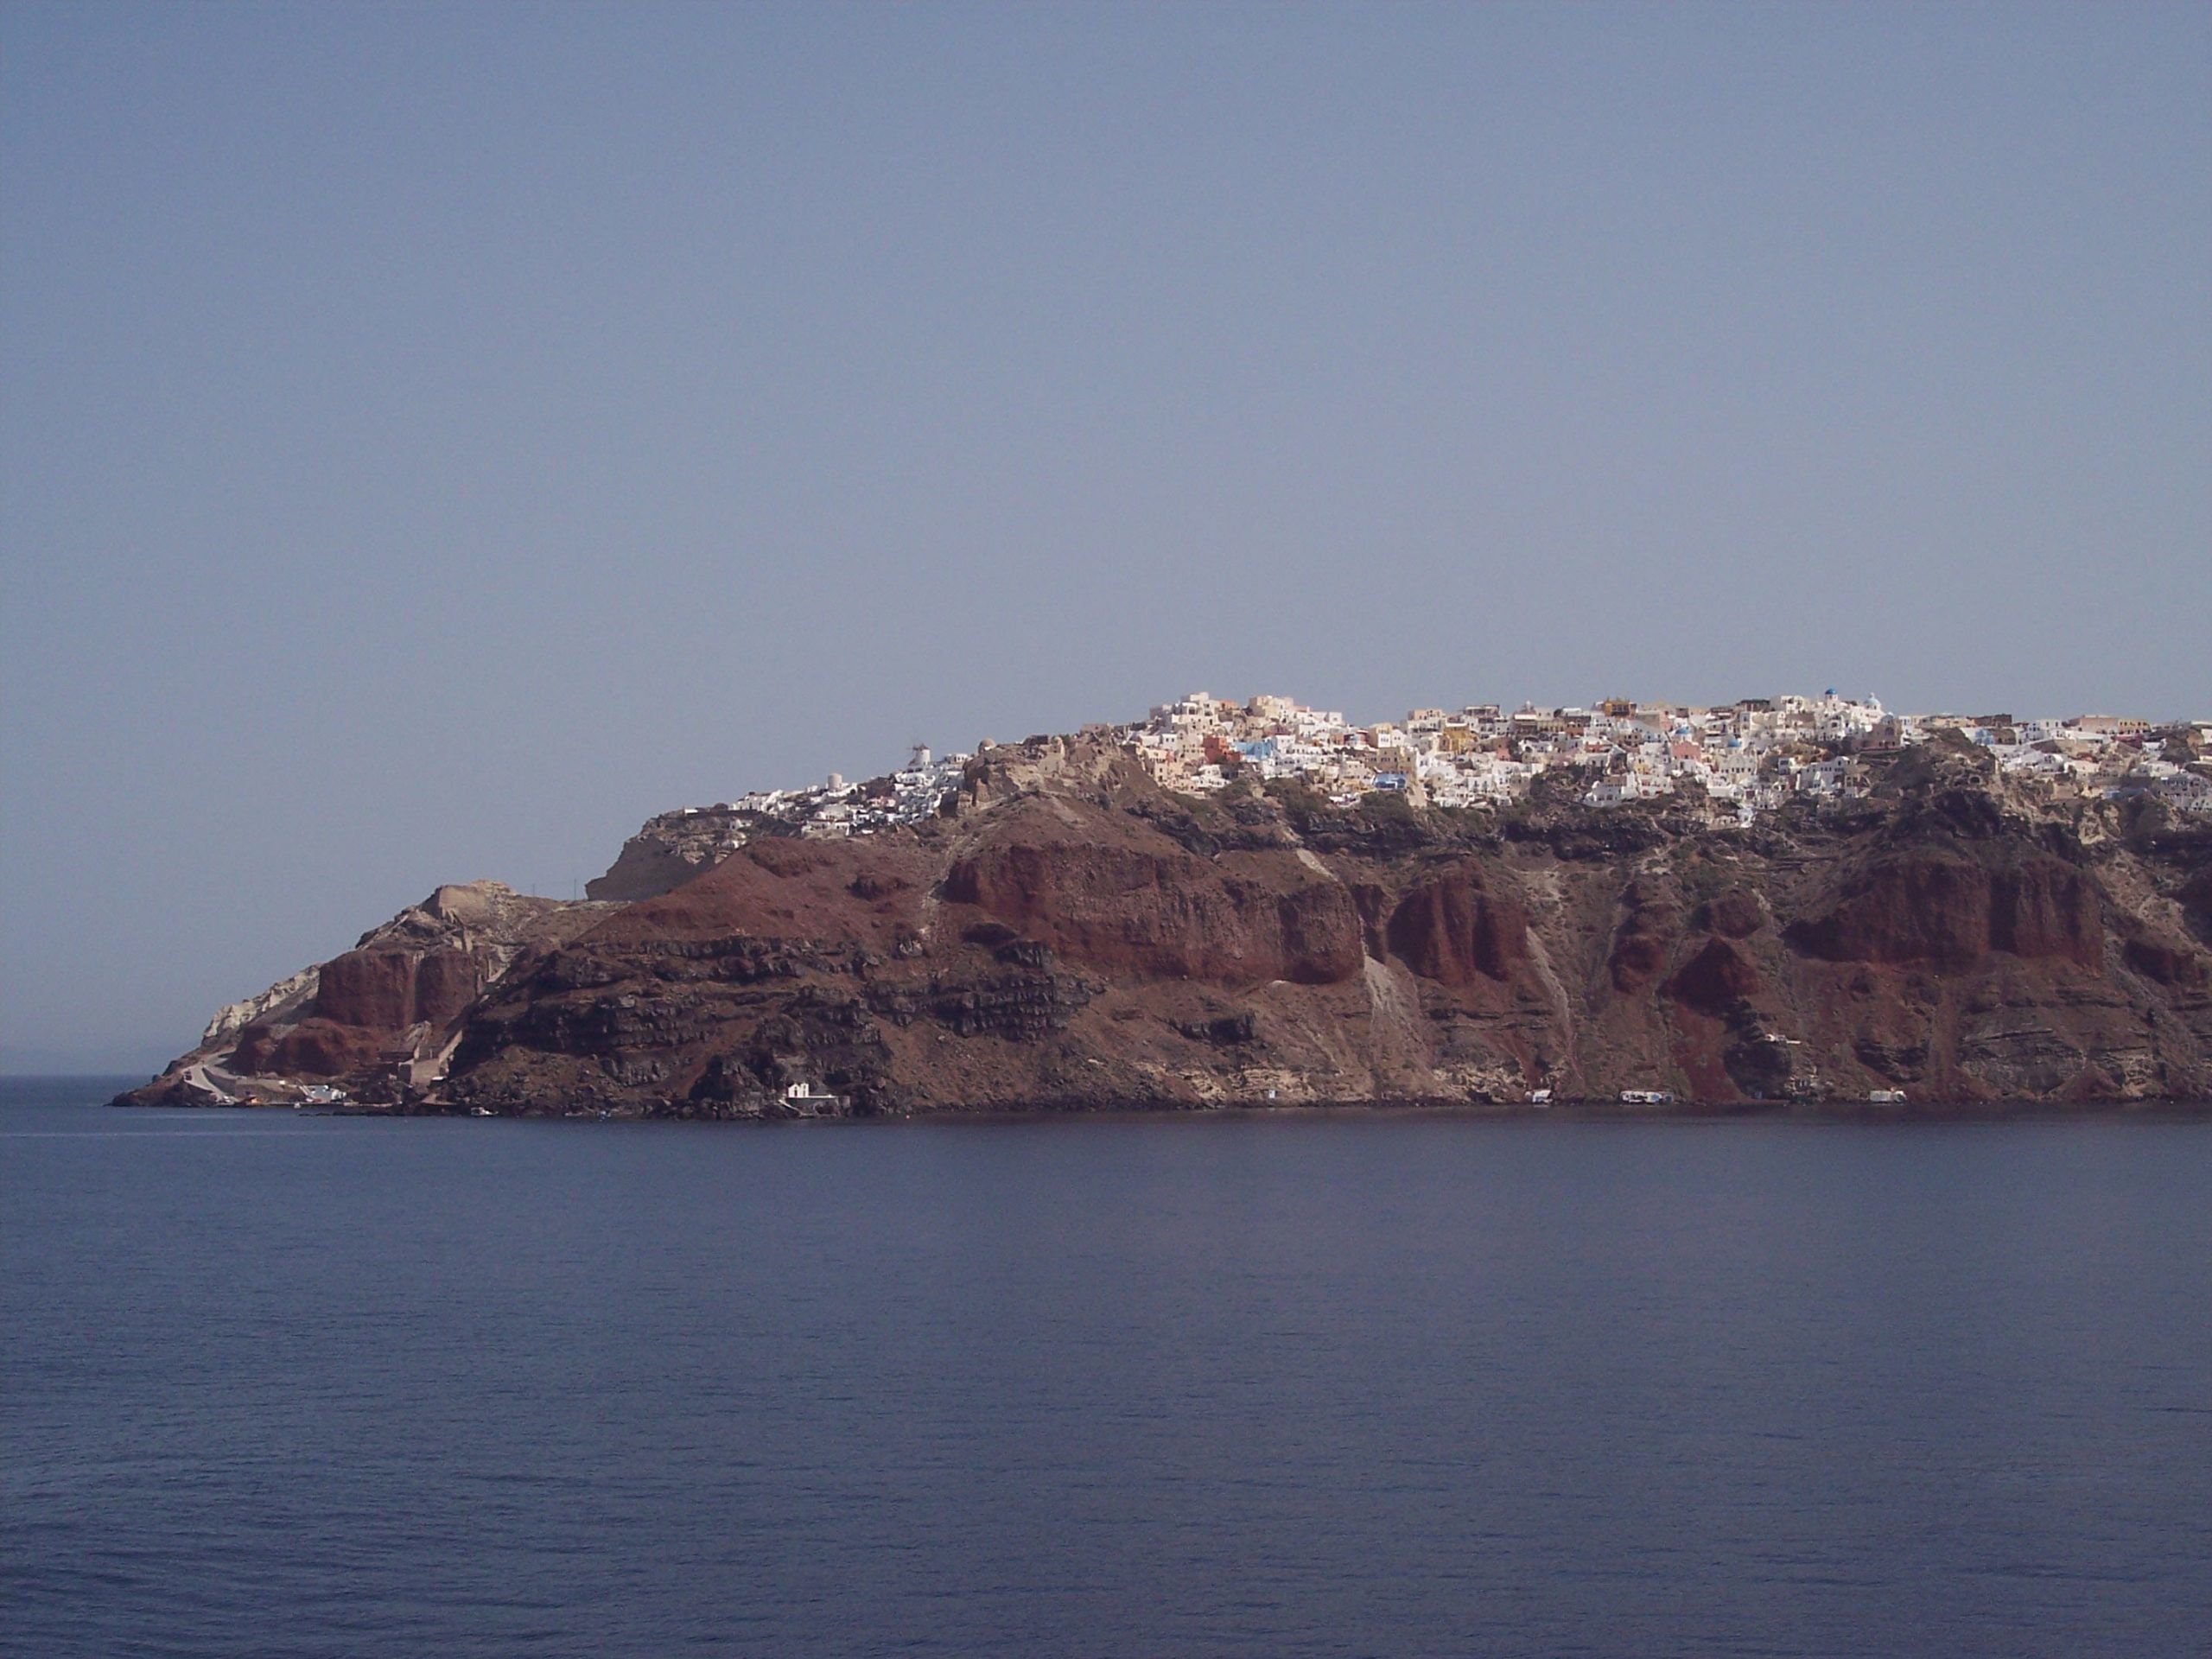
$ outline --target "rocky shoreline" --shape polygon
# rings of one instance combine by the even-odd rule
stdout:
[[[1456,1099],[1115,1103],[1058,1101],[992,1108],[946,1108],[924,1111],[891,1109],[810,1116],[702,1111],[691,1102],[669,1102],[620,1109],[587,1109],[556,1103],[519,1109],[467,1108],[434,1099],[289,1107],[296,1116],[329,1117],[527,1119],[531,1121],[784,1124],[1003,1124],[1056,1120],[1154,1120],[1161,1117],[1292,1120],[1351,1116],[1365,1118],[1456,1118],[1501,1122],[1603,1123],[1743,1122],[1913,1125],[2113,1120],[2166,1122],[2212,1120],[2212,1098],[2147,1097],[2075,1101],[1996,1101],[1896,1104],[1840,1100],[1675,1102],[1661,1106],[1632,1106],[1605,1100],[1566,1100],[1548,1106]],[[187,1103],[149,1099],[143,1090],[131,1090],[106,1103],[116,1108],[175,1107]],[[200,1103],[197,1109],[264,1112],[280,1109],[272,1104]]]
[[[483,883],[441,888],[341,954],[217,1015],[199,1046],[121,1102],[431,1112],[753,1119],[1135,1109],[1429,1109],[1541,1114],[1528,1096],[1548,1088],[1559,1116],[1952,1115],[2200,1105],[2212,1092],[2212,830],[2144,801],[2056,801],[1961,744],[1926,744],[1884,760],[1864,800],[1792,808],[1747,827],[1694,792],[1612,810],[1543,798],[1505,810],[1420,810],[1386,798],[1339,809],[1294,788],[1242,786],[1199,799],[1163,790],[1111,741],[1048,737],[979,758],[936,818],[840,840],[772,836],[657,867],[625,849],[631,898],[565,904]],[[1671,1092],[1671,1105],[1620,1105],[1624,1089]],[[1904,1091],[1909,1105],[1868,1106],[1875,1091]]]

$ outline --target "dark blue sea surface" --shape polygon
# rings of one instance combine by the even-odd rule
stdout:
[[[8,1084],[0,1111],[2,1650],[12,1656],[682,1655],[2202,1655],[2212,1628],[2212,1122],[2082,1122],[1914,1126],[1522,1121],[1346,1115],[760,1128],[103,1110],[108,1084]]]

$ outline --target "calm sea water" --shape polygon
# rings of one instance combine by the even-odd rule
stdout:
[[[6,1085],[0,1120],[3,1649],[12,1655],[2069,1655],[2203,1654],[2212,1626],[2212,1123],[2063,1122],[1941,1127],[1516,1122],[1362,1116],[941,1125],[644,1126],[103,1111],[81,1083]]]

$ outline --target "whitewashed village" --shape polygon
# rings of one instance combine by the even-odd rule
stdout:
[[[1945,733],[1987,752],[2003,775],[2045,785],[2049,799],[2155,797],[2183,813],[2212,814],[2212,719],[2161,723],[2134,716],[1897,714],[1874,697],[1855,698],[1832,690],[1705,706],[1607,698],[1590,707],[1414,709],[1402,721],[1356,724],[1344,715],[1268,694],[1240,702],[1198,692],[1153,709],[1143,721],[1084,728],[1084,734],[1119,741],[1163,788],[1202,797],[1245,785],[1292,784],[1347,809],[1376,794],[1396,795],[1412,808],[1497,810],[1526,799],[1548,779],[1548,797],[1604,810],[1665,799],[1700,805],[1718,826],[1746,825],[1794,802],[1830,806],[1859,799],[1883,760]],[[747,823],[819,838],[862,835],[936,815],[976,754],[915,747],[906,765],[887,776],[856,783],[833,773],[821,786],[752,792],[712,807],[690,807],[659,822],[695,818],[721,851],[741,843]]]
[[[2212,780],[2198,764],[2212,743],[2212,721],[2157,727],[2145,719],[2105,715],[2017,720],[2012,715],[1903,715],[1832,691],[1703,707],[1609,698],[1594,706],[1504,710],[1494,704],[1411,710],[1402,721],[1353,726],[1341,715],[1266,696],[1241,705],[1198,694],[1154,709],[1147,721],[1122,734],[1162,785],[1196,793],[1223,790],[1241,775],[1294,779],[1348,807],[1372,791],[1402,791],[1413,806],[1476,809],[1522,800],[1547,776],[1565,778],[1585,805],[1610,808],[1694,789],[1745,823],[1796,798],[1847,800],[1863,794],[1872,760],[1948,730],[1990,752],[2003,772],[2046,779],[2061,793],[2158,792],[2188,810],[2212,810]]]

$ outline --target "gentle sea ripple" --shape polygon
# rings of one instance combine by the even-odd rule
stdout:
[[[105,1112],[100,1084],[10,1084],[1,1099],[0,1649],[12,1655],[2202,1655],[2212,1624],[2212,1122],[2066,1122],[1912,1127],[1490,1122],[1408,1115],[741,1128]]]

